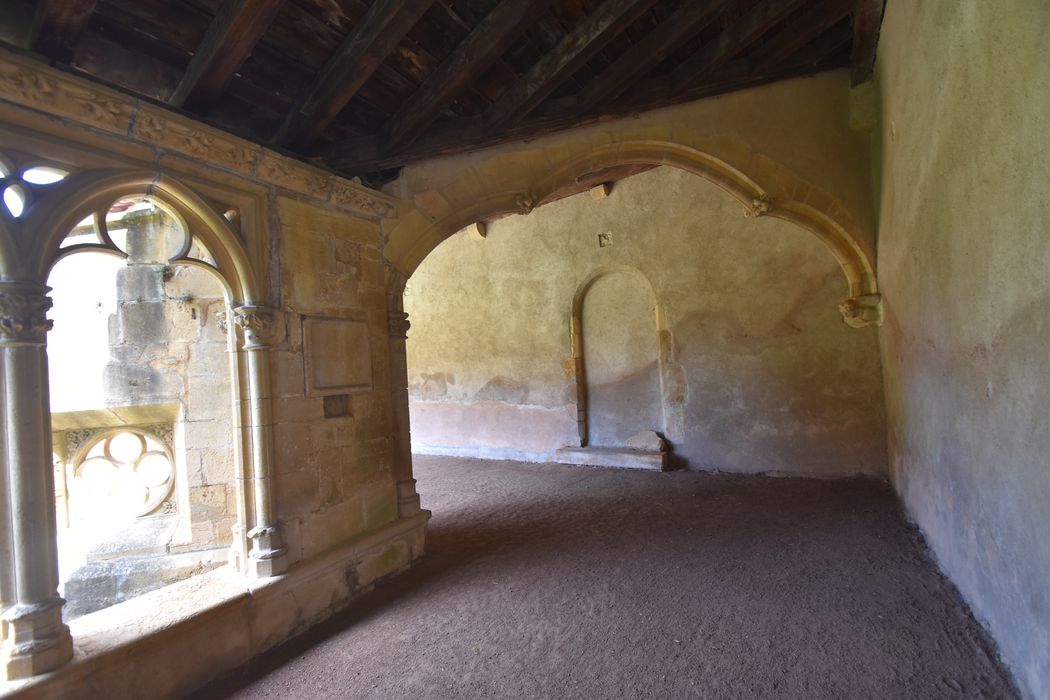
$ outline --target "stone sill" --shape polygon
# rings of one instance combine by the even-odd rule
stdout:
[[[195,627],[213,619],[221,611],[250,603],[260,603],[289,592],[334,571],[343,569],[369,551],[426,524],[431,512],[425,511],[400,519],[355,538],[336,548],[293,566],[288,573],[263,579],[250,580],[227,565],[156,590],[69,622],[74,642],[74,659],[54,672],[26,680],[0,682],[0,696],[47,693],[46,688],[37,688],[65,677],[80,677],[92,673],[96,667],[117,664],[132,652],[148,647],[164,645],[169,638],[187,634]],[[253,650],[257,655],[266,649]]]

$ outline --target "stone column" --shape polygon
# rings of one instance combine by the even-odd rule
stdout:
[[[243,347],[247,373],[252,466],[251,478],[253,511],[251,525],[247,535],[252,544],[246,564],[250,576],[265,577],[283,573],[287,568],[287,558],[276,520],[272,484],[273,445],[272,432],[270,372],[270,339],[275,321],[274,310],[263,306],[245,305],[233,310],[234,323],[243,333]]]
[[[394,453],[394,470],[397,486],[399,517],[408,517],[421,511],[420,498],[416,491],[416,481],[413,477],[409,413],[407,353],[406,348],[407,333],[410,327],[407,314],[403,309],[402,283],[391,296],[388,317],[388,329],[390,340],[391,382],[393,425],[395,438]]]
[[[45,316],[52,303],[44,285],[0,282],[0,347],[3,353],[4,439],[8,520],[3,526],[9,528],[10,561],[0,563],[9,569],[8,607],[3,611],[3,638],[0,642],[0,662],[7,679],[25,678],[55,669],[72,658],[72,642],[68,627],[62,622],[61,611],[64,600],[57,595],[58,566],[46,341],[46,333],[52,325]]]

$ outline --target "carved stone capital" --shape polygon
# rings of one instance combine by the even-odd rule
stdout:
[[[745,217],[750,218],[758,218],[769,214],[773,206],[773,200],[766,192],[757,197],[753,198],[750,204],[745,206],[744,213]]]
[[[233,323],[240,329],[244,338],[243,350],[256,350],[270,347],[273,343],[276,332],[276,311],[269,307],[257,305],[244,305],[231,310]]]
[[[42,286],[0,284],[0,344],[11,345],[42,345],[46,343],[46,334],[53,326],[53,322],[45,316],[54,303],[47,295],[49,288]]]
[[[407,334],[411,326],[406,312],[400,311],[390,311],[388,314],[388,332],[390,337],[405,340],[407,339]]]
[[[847,299],[839,304],[839,310],[846,324],[854,328],[859,328],[881,325],[883,317],[882,310],[882,298],[880,294],[869,294]]]

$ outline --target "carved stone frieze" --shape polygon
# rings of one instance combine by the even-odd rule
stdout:
[[[854,328],[859,328],[881,325],[883,317],[882,310],[882,299],[880,294],[869,294],[847,299],[839,304],[839,310],[846,324]]]
[[[53,322],[46,317],[46,313],[52,306],[53,302],[43,290],[17,289],[0,289],[0,343],[11,344],[45,344],[46,334],[53,327]]]
[[[388,314],[388,332],[390,337],[404,340],[407,339],[407,334],[411,326],[407,313],[402,311],[390,311]]]
[[[339,178],[333,178],[331,200],[335,204],[345,207],[368,218],[392,218],[396,216],[396,208],[393,202],[383,195],[371,191],[364,187]]]
[[[258,167],[258,173],[259,177],[276,185],[320,199],[326,199],[330,196],[332,179],[329,174],[321,170],[300,164],[293,160],[272,152],[264,151]]]
[[[243,172],[253,172],[258,158],[258,148],[236,138],[183,119],[171,118],[158,110],[143,106],[135,122],[135,133],[137,137],[161,147],[165,147],[182,154],[208,161]]]
[[[132,112],[131,105],[117,98],[111,98],[101,91],[95,90],[57,72],[51,73],[3,60],[0,64],[0,95],[13,101],[59,115],[69,117],[110,131],[125,132]]]

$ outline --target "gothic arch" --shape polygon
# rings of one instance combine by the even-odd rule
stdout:
[[[533,179],[527,187],[510,189],[494,181],[490,191],[461,206],[453,206],[450,214],[432,221],[421,216],[405,218],[400,226],[391,233],[387,245],[390,262],[408,276],[443,239],[474,222],[510,213],[526,214],[560,189],[578,182],[581,178],[613,167],[629,165],[667,165],[693,173],[716,185],[739,201],[748,217],[770,216],[794,223],[813,234],[826,245],[839,264],[849,286],[849,297],[839,306],[845,321],[856,328],[881,323],[881,301],[873,262],[862,243],[864,231],[834,199],[785,168],[765,158],[753,157],[754,165],[762,174],[753,178],[727,162],[687,145],[665,140],[642,139],[613,142],[593,148],[585,154],[556,162],[549,172]]]

